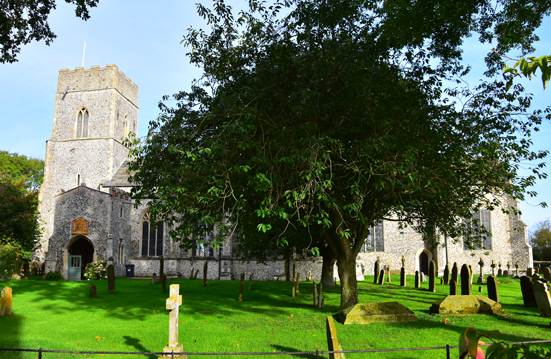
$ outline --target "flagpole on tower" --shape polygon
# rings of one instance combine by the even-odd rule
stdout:
[[[86,48],[86,41],[85,39],[84,44],[83,56],[82,63],[82,67],[84,67],[85,52]]]

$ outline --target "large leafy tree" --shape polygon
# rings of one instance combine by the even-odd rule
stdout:
[[[530,242],[533,248],[533,253],[534,259],[543,261],[547,261],[551,260],[551,219],[548,218],[535,224],[533,229],[530,233]]]
[[[20,155],[16,153],[11,153],[8,151],[0,150],[0,173],[10,176],[12,181],[17,181],[23,178],[24,187],[28,191],[38,191],[43,182],[44,172],[44,161],[37,158],[29,158],[24,155]]]
[[[21,50],[21,46],[29,43],[32,41],[39,41],[44,40],[47,46],[54,40],[56,36],[49,27],[48,18],[50,12],[56,8],[56,0],[0,0],[0,63],[12,63],[17,61],[17,55]],[[86,20],[90,18],[89,12],[89,8],[96,6],[99,0],[64,0],[68,3],[76,4],[75,12],[77,17]]]
[[[212,10],[199,4],[198,11],[212,25],[209,32],[192,28],[183,40],[192,47],[190,61],[203,69],[203,75],[189,91],[176,94],[177,105],[172,108],[161,102],[162,115],[152,124],[146,140],[134,149],[133,179],[142,185],[134,191],[137,199],[151,199],[152,214],[172,224],[171,236],[190,246],[191,223],[202,222],[225,231],[244,228],[252,223],[262,232],[274,231],[272,223],[279,221],[315,228],[336,259],[341,283],[341,309],[358,303],[355,261],[373,223],[379,219],[398,220],[435,239],[439,233],[452,237],[474,236],[457,218],[470,218],[473,211],[483,206],[492,209],[500,204],[500,194],[520,199],[540,174],[541,163],[534,166],[532,176],[519,177],[518,162],[543,158],[547,153],[531,151],[528,135],[542,120],[541,110],[529,115],[530,98],[518,84],[507,93],[505,82],[496,77],[473,88],[443,87],[443,81],[456,81],[466,70],[460,65],[462,39],[477,30],[485,42],[497,37],[501,54],[515,48],[530,52],[534,30],[549,9],[545,1],[519,4],[501,0],[498,7],[489,2],[414,1],[290,0],[267,7],[261,2],[249,1],[249,9],[236,17],[223,1],[215,1]],[[525,7],[532,10],[510,28],[499,27],[506,21],[512,22],[506,11]],[[488,55],[488,76],[502,71],[499,55]]]

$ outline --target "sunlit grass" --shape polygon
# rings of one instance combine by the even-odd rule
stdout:
[[[14,295],[14,317],[0,317],[0,347],[95,351],[162,351],[168,340],[168,311],[164,308],[168,293],[162,293],[160,284],[152,285],[150,281],[116,278],[117,294],[107,294],[107,281],[95,281],[99,297],[91,300],[88,295],[89,282],[46,282],[34,277],[30,280],[11,283]],[[267,282],[255,281],[252,290],[245,289],[244,302],[238,302],[239,281],[210,281],[208,287],[202,287],[201,280],[177,279],[166,284],[179,283],[183,301],[180,311],[180,342],[188,352],[230,352],[299,351],[326,350],[325,317],[337,313],[340,299],[340,288],[324,287],[325,308],[320,309],[312,307],[312,283],[301,282],[300,292],[295,298],[291,298],[291,284],[287,282]],[[399,275],[392,275],[392,283],[381,286],[372,284],[372,277],[367,276],[365,281],[359,283],[359,302],[374,302],[397,301],[414,311],[419,318],[418,322],[337,326],[338,337],[345,350],[419,347],[457,345],[460,332],[470,326],[484,331],[498,329],[505,335],[501,338],[510,341],[541,339],[551,339],[550,318],[540,318],[537,309],[523,307],[519,281],[509,278],[502,278],[499,288],[502,304],[507,314],[503,316],[480,315],[463,317],[447,317],[435,316],[428,313],[431,304],[447,295],[449,290],[447,286],[437,285],[437,293],[427,292],[428,282],[422,283],[422,289],[413,289],[413,276],[408,277],[408,288],[399,287]],[[351,358],[415,358],[440,358],[445,355],[443,351],[346,354]],[[47,354],[43,358],[117,358],[138,356]],[[0,358],[36,358],[37,354],[0,352]],[[486,286],[482,285],[483,293],[478,293],[478,285],[473,284],[473,294],[486,294]]]

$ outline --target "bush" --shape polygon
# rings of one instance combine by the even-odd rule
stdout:
[[[6,244],[4,245],[0,245],[0,276],[3,276],[5,278],[11,278],[11,276],[14,271],[21,253],[20,247],[10,244]]]
[[[51,271],[49,272],[48,272],[45,278],[47,280],[52,281],[56,281],[61,279],[62,277],[60,271]]]
[[[98,260],[91,263],[87,264],[84,276],[90,280],[90,279],[95,280],[100,279],[100,280],[106,276],[106,268],[107,262],[104,260]]]

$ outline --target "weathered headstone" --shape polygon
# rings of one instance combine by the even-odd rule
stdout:
[[[487,279],[487,284],[488,298],[493,300],[497,302],[499,302],[499,295],[497,283],[497,278],[494,276],[489,276]]]
[[[97,296],[97,289],[95,285],[95,284],[91,283],[89,289],[89,297],[92,298],[96,298]]]
[[[491,267],[492,275],[493,276],[495,276],[495,271],[496,265],[495,260],[492,260],[492,262],[490,266]]]
[[[242,273],[241,275],[240,284],[239,301],[242,302],[243,300],[243,293],[244,287],[245,273]]]
[[[456,281],[452,279],[449,284],[450,288],[450,295],[457,295],[458,291],[458,286]]]
[[[338,314],[337,317],[339,321],[346,325],[355,324],[386,323],[391,322],[406,322],[419,321],[412,310],[397,302],[383,302],[381,303],[360,303],[345,309]]]
[[[162,292],[165,293],[166,291],[166,282],[167,278],[166,274],[164,274],[161,279],[162,288]]]
[[[108,293],[114,293],[116,292],[115,283],[115,275],[114,266],[115,265],[111,264],[107,266],[108,286]]]
[[[548,267],[544,267],[542,271],[545,280],[551,282],[551,269]]]
[[[374,265],[374,284],[377,284],[378,282],[379,270],[380,272],[379,265],[379,261],[377,260]]]
[[[436,271],[435,262],[432,260],[429,265],[429,288],[428,290],[432,292],[436,292]]]
[[[192,267],[191,270],[189,278],[189,280],[192,280],[193,278],[194,271],[194,267]]]
[[[534,272],[535,274],[539,274],[540,272],[539,267],[537,266],[534,267]]]
[[[500,261],[498,264],[499,269],[498,270],[498,276],[502,276],[503,272],[502,274],[502,270],[501,267],[502,265]]]
[[[414,278],[415,284],[415,288],[419,288],[420,286],[420,278],[419,271],[415,271],[415,280]]]
[[[531,282],[533,289],[534,295],[541,317],[551,317],[551,297],[548,284],[546,281],[539,279],[541,280],[536,280]]]
[[[507,263],[507,275],[508,277],[511,273],[511,263],[509,260]]]
[[[199,269],[196,269],[194,276],[194,279],[196,279],[199,271]]]
[[[323,308],[324,303],[323,296],[322,282],[320,281],[319,285],[318,294],[318,301],[317,299],[318,308]]]
[[[152,278],[152,283],[154,286],[157,282],[157,277],[156,273],[153,273]]]
[[[520,266],[518,260],[515,264],[515,274],[516,278],[519,278],[519,268]]]
[[[208,286],[207,280],[208,268],[208,261],[205,261],[203,271],[203,277],[202,286]]]
[[[443,284],[448,285],[449,283],[450,271],[449,266],[447,263],[444,270]]]
[[[520,279],[520,283],[523,300],[524,306],[527,307],[531,307],[538,308],[537,303],[534,294],[533,287],[532,287],[530,278],[526,276],[522,276]]]
[[[458,269],[457,262],[454,262],[452,269],[452,274],[451,279],[453,279],[457,284],[458,282],[458,275],[459,271]]]
[[[480,269],[480,273],[479,277],[477,281],[478,284],[481,284],[485,282],[485,279],[483,273],[484,262],[482,258],[481,257],[479,262],[478,262]]]
[[[470,271],[470,277],[469,282],[471,285],[471,292],[472,290],[472,286],[474,274],[473,269],[471,265],[468,265],[468,267]]]
[[[387,277],[389,284],[391,281],[391,276],[390,265],[388,265],[387,272],[387,273],[388,279]]]
[[[526,276],[528,277],[532,277],[532,276],[534,273],[533,268],[529,268],[531,267],[527,268],[526,272]]]
[[[170,295],[166,302],[166,309],[170,310],[169,317],[169,336],[168,345],[163,348],[163,352],[166,353],[163,357],[170,357],[174,354],[173,358],[182,359],[187,359],[187,355],[177,354],[183,352],[183,345],[178,343],[178,336],[179,314],[179,307],[182,303],[182,297],[179,293],[179,284],[172,284],[170,287]]]
[[[342,351],[342,347],[339,344],[337,337],[336,329],[334,324],[334,320],[332,316],[328,316],[326,322],[326,333],[328,345],[328,351]],[[329,359],[344,359],[344,353],[329,353]]]
[[[296,288],[296,291],[294,291],[298,294],[299,293],[299,289],[300,275],[301,274],[297,273],[295,284]]]
[[[405,287],[406,287],[406,272],[404,267],[402,267],[400,273],[400,286]]]
[[[508,270],[504,270],[503,272],[503,276],[506,277],[510,276],[509,275],[509,271]]]
[[[311,282],[313,283],[313,306],[316,307],[317,305],[317,290],[316,283],[315,281]]]
[[[295,279],[296,279],[294,275],[293,274],[292,281],[292,296],[294,299],[296,292],[296,288]]]
[[[422,282],[426,282],[427,280],[425,276],[424,272],[420,272],[420,281]]]
[[[464,263],[461,269],[461,295],[471,295],[471,284],[470,280],[471,276],[471,271],[469,267],[465,264]]]
[[[252,286],[252,284],[254,273],[251,273],[249,279],[249,283],[248,290],[251,290]]]
[[[384,268],[380,270],[379,281],[378,285],[383,285],[385,281],[385,272]]]
[[[0,293],[0,316],[11,315],[13,314],[13,309],[12,288],[10,287],[4,287]]]
[[[160,257],[160,270],[159,279],[163,280],[162,279],[164,274],[164,257],[162,254]]]
[[[452,296],[448,296],[436,302],[434,302],[429,310],[430,313],[444,315],[461,315],[484,314],[496,314],[501,315],[505,313],[501,305],[494,301],[481,295],[460,296],[454,295]]]
[[[309,281],[313,280],[311,278],[311,271],[308,272],[307,280]]]

